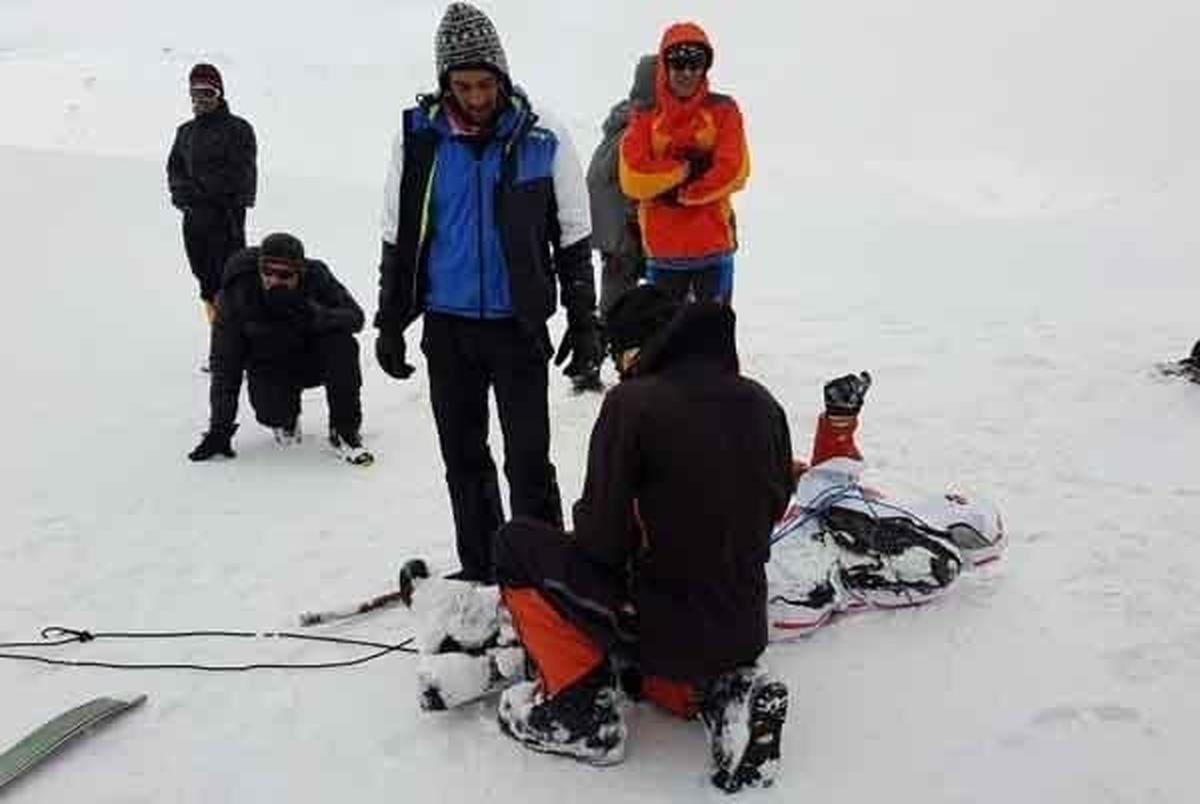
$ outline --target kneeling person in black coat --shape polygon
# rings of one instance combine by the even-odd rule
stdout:
[[[247,375],[250,401],[259,422],[273,429],[277,441],[285,445],[299,440],[300,391],[323,384],[329,408],[329,439],[350,463],[370,463],[371,457],[361,443],[361,375],[356,334],[363,328],[364,316],[360,307],[323,262],[305,257],[302,243],[291,234],[279,233],[267,236],[259,247],[245,248],[231,258],[225,269],[211,337],[210,429],[188,457],[196,462],[216,455],[235,456],[231,445],[243,372]]]

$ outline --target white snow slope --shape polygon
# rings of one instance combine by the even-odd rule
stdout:
[[[1005,512],[1013,543],[1004,561],[963,578],[956,592],[923,609],[857,615],[765,657],[793,688],[782,779],[755,800],[846,802],[1184,802],[1194,800],[1192,754],[1200,734],[1200,471],[1200,387],[1157,378],[1151,364],[1184,353],[1199,334],[1196,211],[1200,193],[1194,2],[923,0],[919,3],[493,2],[487,6],[504,38],[517,81],[569,124],[586,159],[608,106],[626,91],[636,55],[654,48],[665,23],[690,16],[707,26],[718,50],[713,85],[740,98],[754,153],[754,177],[737,202],[742,236],[736,295],[744,370],[770,387],[788,409],[798,451],[805,452],[825,377],[866,367],[876,375],[861,438],[876,484],[902,492],[957,483],[992,495]],[[6,263],[0,345],[5,455],[0,497],[0,642],[25,641],[51,623],[102,631],[293,628],[297,613],[390,590],[398,564],[415,553],[454,566],[450,520],[421,359],[413,382],[387,381],[364,348],[366,437],[380,459],[365,472],[338,465],[315,438],[284,452],[243,408],[235,461],[193,465],[184,458],[206,423],[205,332],[162,170],[173,130],[188,114],[184,77],[193,60],[212,59],[223,69],[232,106],[257,126],[262,187],[249,234],[290,228],[373,310],[380,198],[388,144],[402,106],[432,83],[432,38],[443,3],[361,0],[342,3],[10,0],[0,5],[0,246]],[[12,787],[11,802],[662,801],[709,799],[702,728],[632,705],[628,761],[605,771],[527,752],[499,735],[490,702],[436,717],[417,711],[412,657],[396,654],[355,669],[218,675],[58,668],[0,660],[0,745],[11,743],[52,714],[96,695],[149,693],[149,703]],[[61,655],[115,661],[317,661],[354,655],[331,647],[235,640],[92,643]],[[573,397],[558,375],[552,385],[553,449],[566,500],[576,497],[597,396]],[[392,610],[321,631],[391,642],[413,632],[406,611]],[[323,432],[325,403],[318,392],[305,396],[308,433]]]

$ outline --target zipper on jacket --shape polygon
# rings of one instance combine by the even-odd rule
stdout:
[[[486,305],[485,290],[484,219],[484,204],[482,175],[483,153],[476,157],[475,170],[478,209],[477,216],[477,250],[479,269],[479,318],[484,319]]]
[[[409,316],[421,308],[422,300],[417,299],[418,276],[424,268],[421,264],[421,259],[428,233],[429,211],[437,168],[437,156],[435,151],[423,192],[418,234],[416,241],[410,292],[410,309],[406,312]]]

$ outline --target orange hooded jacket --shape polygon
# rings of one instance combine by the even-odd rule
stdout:
[[[699,43],[712,50],[705,31],[693,23],[679,23],[668,27],[661,40],[655,83],[656,106],[635,111],[621,143],[619,173],[622,191],[638,203],[644,251],[650,259],[696,259],[733,252],[737,246],[730,195],[745,186],[750,170],[750,159],[740,111],[732,98],[710,92],[706,75],[692,98],[678,99],[670,91],[664,55],[671,46],[682,43]],[[690,175],[688,155],[702,154],[711,160],[711,166],[697,176]]]

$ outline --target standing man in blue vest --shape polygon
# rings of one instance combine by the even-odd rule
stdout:
[[[511,80],[503,46],[489,17],[465,2],[450,3],[435,36],[438,90],[404,112],[401,130],[394,139],[385,192],[376,353],[381,369],[396,379],[407,379],[414,370],[407,360],[404,330],[423,313],[422,347],[429,373],[430,391],[455,524],[461,579],[491,581],[494,575],[493,538],[504,518],[495,465],[488,445],[489,389],[495,396],[503,437],[511,514],[561,525],[562,511],[555,470],[549,458],[548,362],[552,354],[578,389],[598,387],[601,356],[591,255],[589,201],[579,157],[564,129],[531,102]],[[567,329],[555,355],[546,324],[557,308],[555,290],[567,314]]]

